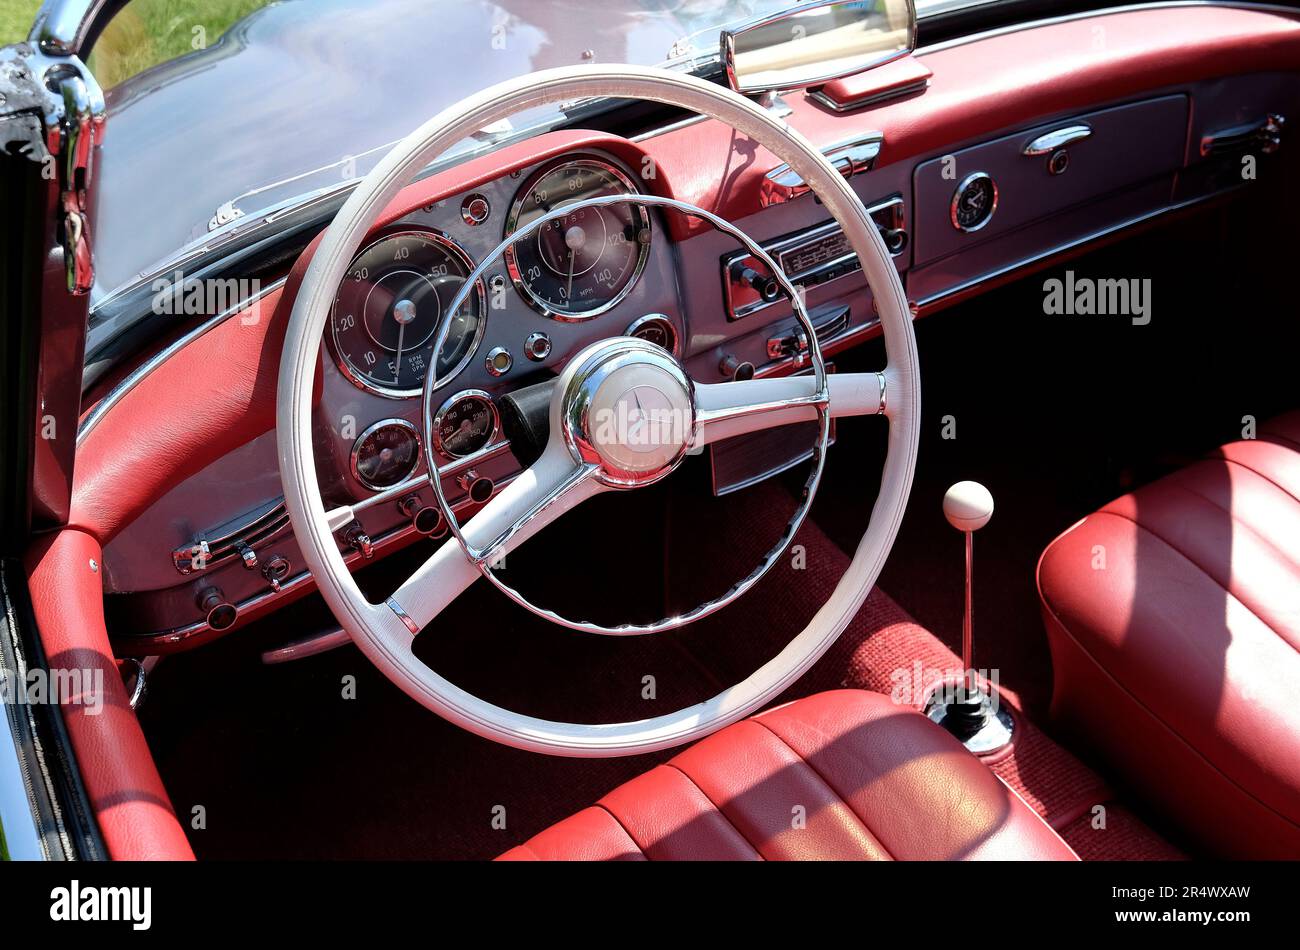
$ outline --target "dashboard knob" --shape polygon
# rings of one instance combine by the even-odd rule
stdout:
[[[345,535],[344,540],[351,548],[359,553],[366,559],[373,558],[373,541],[359,524],[354,524]]]
[[[223,631],[230,628],[234,623],[237,617],[238,611],[237,607],[229,602],[219,587],[211,586],[201,590],[196,599],[199,608],[204,614],[207,624],[215,631]]]
[[[739,360],[734,354],[728,354],[720,361],[719,369],[723,376],[731,380],[742,381],[752,379],[755,373],[755,367],[752,362]]]
[[[776,300],[781,295],[781,287],[774,277],[762,274],[753,268],[739,263],[733,267],[733,273],[739,282],[745,283],[752,287],[762,300],[769,303]]]
[[[418,495],[411,495],[399,502],[398,509],[411,520],[412,525],[418,533],[431,536],[440,536],[448,531],[440,511],[435,507],[425,505]]]
[[[492,479],[482,476],[475,470],[471,469],[458,477],[457,482],[462,489],[466,491],[471,501],[477,504],[483,504],[491,497],[495,489],[495,485]]]

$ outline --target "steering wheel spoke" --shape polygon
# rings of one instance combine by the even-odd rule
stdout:
[[[384,602],[413,634],[418,633],[479,576],[537,532],[584,501],[607,489],[594,478],[596,467],[575,463],[560,446],[549,448],[537,462],[509,483],[459,529],[463,544],[449,537],[428,560]]]
[[[594,478],[598,470],[596,465],[575,463],[561,445],[552,444],[538,461],[509,484],[461,528],[467,555],[473,563],[490,567],[496,560],[569,510],[606,488]]]
[[[808,375],[765,378],[714,384],[695,384],[696,421],[693,445],[697,446],[769,428],[816,420],[820,406],[827,406],[832,417],[883,413],[885,408],[885,384],[883,373],[830,374],[825,393],[818,393],[815,377]]]

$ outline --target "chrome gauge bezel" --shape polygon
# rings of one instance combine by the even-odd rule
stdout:
[[[634,211],[642,217],[642,227],[650,232],[650,240],[639,242],[638,258],[624,287],[612,298],[599,307],[577,313],[567,311],[539,298],[522,278],[515,252],[515,243],[509,244],[503,256],[509,276],[521,298],[533,309],[545,317],[562,322],[577,323],[584,322],[604,314],[626,299],[638,282],[647,265],[653,236],[653,224],[647,208],[633,204]],[[525,200],[539,181],[563,168],[570,167],[593,168],[609,173],[626,189],[625,194],[642,194],[632,177],[611,161],[593,156],[576,157],[566,156],[541,165],[530,174],[513,198],[505,224],[503,241],[516,231]]]
[[[997,182],[988,172],[978,171],[967,176],[959,183],[954,192],[950,204],[950,222],[955,229],[963,233],[974,233],[979,231],[989,224],[997,209],[999,196]],[[973,226],[963,226],[960,222],[958,210],[961,198],[968,188],[980,181],[987,181],[991,189],[991,203],[983,219]]]
[[[681,340],[676,326],[666,314],[660,313],[649,313],[634,320],[624,331],[624,335],[639,339],[645,339],[636,335],[647,325],[661,325],[665,327],[672,344],[668,349],[672,356],[679,357]]]
[[[358,435],[351,448],[349,458],[349,468],[354,479],[366,489],[377,492],[383,492],[410,479],[418,468],[423,455],[423,443],[417,426],[406,419],[394,417],[380,420],[367,427]],[[359,449],[366,439],[379,430],[388,426],[396,426],[407,431],[414,440],[416,447],[415,458],[409,469],[398,479],[389,485],[377,485],[364,478],[359,471]]]
[[[329,321],[328,346],[335,364],[343,376],[359,389],[390,399],[405,399],[420,396],[423,392],[423,385],[408,389],[385,386],[368,379],[357,370],[342,353],[336,338],[336,311],[338,291],[331,306]],[[359,259],[384,242],[404,237],[416,237],[430,240],[444,249],[464,267],[466,276],[472,274],[476,266],[472,258],[457,242],[438,230],[420,227],[405,227],[381,233],[362,247],[353,257],[348,266],[348,274]],[[479,279],[475,288],[479,317],[473,341],[460,361],[442,377],[435,380],[435,390],[449,382],[464,370],[476,353],[485,335],[488,313],[486,292],[483,280]],[[430,370],[436,370],[438,356],[434,353]]]
[[[433,417],[431,436],[433,448],[445,457],[454,461],[471,456],[494,444],[499,438],[501,430],[499,411],[489,393],[479,389],[466,389],[458,392],[446,399],[441,405]],[[490,410],[492,418],[492,427],[487,440],[482,446],[472,452],[461,454],[455,454],[447,450],[440,436],[440,431],[443,418],[453,405],[467,398],[477,399],[486,403]]]

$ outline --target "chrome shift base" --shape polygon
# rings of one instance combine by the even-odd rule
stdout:
[[[926,716],[957,738],[968,750],[977,755],[986,756],[1002,750],[1013,741],[1015,725],[1011,712],[988,692],[979,690],[967,696],[965,687],[959,684],[946,684],[936,689],[927,702],[924,711]]]

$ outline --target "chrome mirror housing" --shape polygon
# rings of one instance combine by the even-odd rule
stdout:
[[[743,94],[777,93],[817,85],[892,61],[914,50],[916,41],[916,14],[913,0],[815,0],[755,21],[739,29],[721,33],[721,56],[731,88]]]

